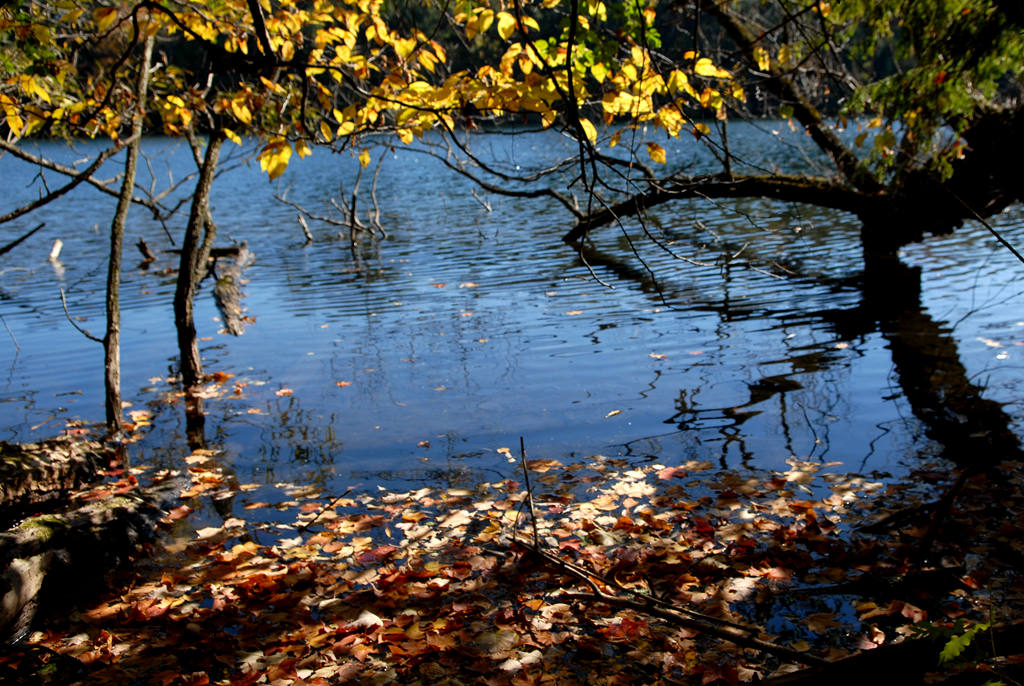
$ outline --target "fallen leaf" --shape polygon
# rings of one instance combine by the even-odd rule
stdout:
[[[287,388],[283,388],[275,392],[275,395],[280,396],[291,396],[293,393],[293,389]]]
[[[605,418],[609,418],[618,415],[622,413],[622,411],[617,409],[609,412],[605,415]]]
[[[580,315],[584,312],[581,310],[571,310],[564,313],[568,316],[575,316]]]
[[[335,384],[339,387],[346,387],[352,385],[353,382],[349,381],[339,381]]]

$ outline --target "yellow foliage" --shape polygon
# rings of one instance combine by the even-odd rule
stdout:
[[[591,143],[595,143],[597,139],[597,132],[594,124],[585,118],[581,118],[580,123],[586,136]]]
[[[230,107],[233,114],[238,120],[247,125],[252,123],[252,113],[248,106],[244,95],[240,95],[230,101]]]
[[[516,26],[515,18],[508,12],[500,11],[497,16],[497,28],[498,34],[507,41],[515,30]]]
[[[719,78],[730,78],[732,74],[728,71],[720,68],[713,64],[712,60],[708,58],[699,58],[694,67],[694,72],[701,76]]]
[[[99,32],[104,32],[111,27],[118,17],[117,9],[113,7],[102,7],[97,9],[93,13],[93,20]]]
[[[754,47],[754,56],[757,62],[759,70],[768,71],[770,67],[770,59],[768,51],[764,48],[760,46]]]
[[[653,161],[660,164],[666,164],[666,152],[664,148],[657,144],[649,141],[646,145],[649,157]]]
[[[278,178],[287,168],[291,155],[292,151],[291,147],[287,141],[281,138],[274,138],[260,151],[259,158],[261,169],[267,173],[270,180]]]

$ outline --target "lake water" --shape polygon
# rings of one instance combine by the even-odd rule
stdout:
[[[245,308],[253,323],[237,338],[221,333],[208,280],[197,298],[197,321],[205,370],[233,375],[223,388],[239,392],[207,402],[206,438],[243,482],[343,484],[473,483],[515,473],[499,448],[517,449],[522,435],[531,456],[570,460],[603,453],[671,464],[697,458],[732,467],[780,468],[790,455],[833,462],[850,471],[901,473],[918,458],[938,451],[903,389],[884,327],[837,325],[864,298],[857,283],[863,266],[856,221],[840,214],[757,201],[677,203],[654,211],[650,226],[693,262],[674,259],[626,224],[642,264],[619,227],[598,229],[586,264],[559,237],[571,227],[571,217],[555,203],[477,193],[434,158],[389,150],[377,191],[386,239],[364,245],[360,270],[336,227],[309,220],[317,240],[306,246],[293,208],[272,199],[277,188],[316,214],[339,216],[328,201],[352,185],[359,163],[351,156],[318,151],[271,184],[255,164],[238,166],[215,182],[213,208],[221,245],[246,240],[256,259],[246,271]],[[83,186],[58,203],[0,229],[3,244],[44,220],[46,228],[0,259],[0,439],[19,442],[58,433],[69,419],[102,420],[102,349],[71,328],[61,307],[59,288],[65,288],[70,313],[86,329],[102,334],[106,239],[114,200]],[[1024,339],[1022,268],[981,226],[906,248],[903,261],[921,268],[921,313],[941,336],[956,343],[967,377],[1003,408],[1018,435],[1024,413],[1019,379]],[[173,398],[177,354],[171,305],[177,256],[166,253],[144,270],[131,243],[141,236],[156,250],[172,249],[164,229],[143,211],[132,211],[123,288],[122,388],[131,410],[150,409],[155,417],[130,450],[136,463],[179,466],[187,451],[182,403]],[[477,139],[478,149],[514,168],[550,159],[566,142],[550,133],[519,140],[504,136]],[[8,157],[0,159],[5,211],[37,196],[36,168]],[[188,151],[172,140],[147,140],[156,179],[180,178],[193,167]],[[1024,244],[1024,215],[1013,209],[993,221],[1011,242]],[[43,152],[72,162],[99,148],[39,144]],[[701,157],[691,139],[669,151],[699,167]],[[65,242],[58,265],[46,259],[57,238]],[[168,224],[179,241],[188,211]],[[52,189],[63,182],[49,172],[44,177]],[[108,164],[101,175],[114,176],[118,165]],[[742,148],[742,129],[729,137]]]

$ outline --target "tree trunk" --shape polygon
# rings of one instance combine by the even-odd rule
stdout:
[[[123,244],[126,221],[133,194],[143,126],[149,73],[154,40],[150,35],[145,41],[142,60],[139,69],[136,91],[137,98],[132,121],[132,141],[127,152],[124,176],[111,228],[106,297],[106,310],[107,320],[104,340],[105,404],[107,428],[111,435],[122,431],[120,374],[120,330],[121,326],[119,298]]]
[[[194,294],[201,276],[199,269],[202,254],[200,234],[204,227],[211,231],[212,222],[207,222],[209,197],[221,147],[226,137],[222,130],[217,130],[210,136],[193,199],[181,255],[174,301],[175,321],[177,332],[183,385],[186,391],[198,385],[202,377],[202,368],[197,343],[193,307]]]

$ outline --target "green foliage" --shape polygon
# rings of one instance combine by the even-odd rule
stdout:
[[[977,624],[963,631],[962,623],[957,621],[958,628],[954,629],[953,634],[946,643],[940,653],[939,658],[939,664],[945,664],[957,659],[970,645],[974,638],[980,633],[986,631],[991,627],[990,623],[985,623]]]
[[[846,0],[835,3],[829,18],[849,45],[848,55],[868,77],[867,83],[853,92],[845,108],[849,114],[874,113],[899,126],[902,139],[897,145],[880,143],[872,147],[872,159],[881,170],[898,169],[912,162],[932,164],[937,172],[949,174],[951,161],[963,153],[959,137],[980,112],[1008,103],[1019,91],[1019,82],[1024,73],[1024,29],[999,0],[934,0],[927,2],[904,2],[900,0]]]

